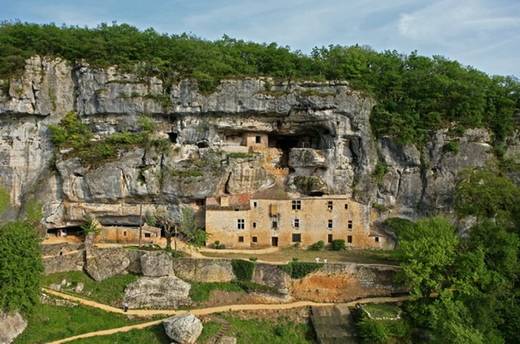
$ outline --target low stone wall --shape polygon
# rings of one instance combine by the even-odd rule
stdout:
[[[173,267],[175,275],[182,279],[199,282],[228,282],[234,280],[235,278],[230,260],[217,260],[203,259],[181,258],[177,258],[173,260]]]

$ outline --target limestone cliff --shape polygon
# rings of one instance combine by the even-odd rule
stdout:
[[[447,131],[438,132],[421,152],[417,147],[400,145],[388,138],[376,139],[371,131],[369,118],[374,101],[349,87],[347,82],[279,82],[269,78],[223,80],[214,92],[207,94],[199,92],[196,81],[184,80],[168,85],[157,78],[119,72],[115,67],[100,69],[84,64],[75,65],[58,59],[34,57],[28,61],[23,75],[0,82],[0,183],[8,187],[15,205],[20,205],[24,199],[35,195],[44,201],[47,227],[59,227],[81,223],[86,213],[93,213],[106,225],[136,223],[140,204],[144,204],[145,210],[164,207],[176,215],[181,204],[200,204],[200,200],[219,193],[253,192],[264,189],[281,180],[288,190],[310,193],[347,194],[366,204],[379,204],[378,209],[386,209],[382,215],[399,215],[411,217],[437,210],[449,211],[457,172],[469,166],[480,166],[493,159],[489,133],[483,130],[468,130],[460,137],[451,137]],[[163,150],[141,147],[120,150],[116,159],[89,166],[65,151],[56,151],[50,140],[48,125],[58,123],[69,111],[75,111],[84,123],[88,123],[98,140],[115,132],[136,130],[139,115],[148,114],[156,123],[155,137],[168,139],[168,147]],[[265,134],[270,144],[261,152],[237,149],[237,139],[246,132]],[[457,141],[457,151],[445,149],[447,142]],[[377,179],[374,173],[378,164],[386,166]]]

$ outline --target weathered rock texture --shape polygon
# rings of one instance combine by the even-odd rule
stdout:
[[[192,259],[190,258],[178,258],[174,260],[173,268],[177,276],[183,279],[199,282],[228,282],[233,280],[236,278],[233,272],[231,261],[225,260]]]
[[[159,79],[118,72],[117,68],[98,69],[85,64],[73,65],[63,60],[35,57],[27,61],[24,74],[8,81],[9,89],[0,88],[0,184],[8,186],[15,206],[25,198],[38,194],[45,204],[45,223],[49,228],[81,224],[86,214],[95,215],[103,225],[138,224],[139,204],[148,212],[163,207],[178,218],[182,206],[224,191],[232,193],[253,192],[273,184],[279,167],[287,169],[287,187],[305,193],[347,194],[365,203],[367,209],[374,201],[389,209],[388,214],[414,217],[426,213],[451,209],[451,195],[458,172],[467,167],[480,166],[493,159],[489,133],[483,130],[469,130],[459,137],[450,137],[446,131],[439,131],[422,151],[413,146],[402,146],[387,138],[376,140],[371,131],[369,117],[375,101],[353,90],[346,82],[277,82],[267,78],[223,80],[214,92],[206,94],[199,93],[196,81],[184,80],[167,87]],[[98,138],[116,132],[136,129],[138,116],[144,113],[152,115],[157,125],[156,135],[171,140],[166,152],[138,147],[119,152],[119,159],[94,166],[85,166],[76,158],[60,154],[54,158],[54,148],[49,140],[48,125],[57,122],[69,111],[76,111],[82,120],[89,124]],[[246,131],[260,132],[269,136],[270,145],[279,148],[268,161],[258,156],[234,156],[227,151],[232,136],[239,136]],[[373,181],[373,172],[379,160],[388,166],[388,172],[378,184]],[[443,149],[448,141],[458,141],[459,152],[450,152]]]
[[[176,343],[183,344],[194,344],[200,335],[203,329],[202,322],[198,318],[191,314],[182,315],[169,318],[163,321],[163,325],[166,333],[168,337]]]
[[[15,338],[19,336],[25,329],[27,325],[27,323],[23,318],[20,313],[16,313],[8,314],[0,312],[0,344],[9,344],[13,342]]]
[[[151,277],[157,277],[168,276],[173,275],[174,271],[173,270],[172,257],[169,253],[158,251],[160,252],[148,252],[144,254],[140,257],[141,271],[144,276]]]
[[[116,248],[114,249],[90,249],[86,251],[86,259],[85,270],[94,280],[99,281],[103,280],[121,273],[125,272],[130,263],[130,260],[125,249]]]
[[[163,277],[143,277],[128,285],[125,290],[124,301],[128,303],[129,308],[175,308],[186,305],[190,305],[191,301],[189,297],[189,292],[191,288],[190,284],[174,276],[167,276]]]

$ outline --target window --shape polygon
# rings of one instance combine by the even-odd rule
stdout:
[[[257,136],[259,135],[255,136],[255,142],[258,144],[262,143],[261,142],[261,136]]]
[[[238,242],[241,243],[245,242],[244,241],[244,237],[243,236],[239,236],[238,238]]]
[[[123,231],[123,236],[127,236],[127,231]]]
[[[252,239],[252,241],[253,243],[257,243],[257,236],[253,236]]]
[[[257,208],[258,206],[258,204],[255,200],[253,203],[253,208]]]
[[[347,237],[347,243],[351,244],[352,242],[352,237],[353,236],[349,235]]]
[[[333,209],[333,201],[328,201],[327,203],[327,207],[329,211],[332,211]]]
[[[334,220],[330,219],[328,221],[328,229],[332,229],[333,227],[333,221]]]
[[[245,220],[243,219],[238,219],[237,222],[237,229],[245,229]]]
[[[293,219],[293,227],[298,228],[300,227],[300,220],[298,218],[294,218],[296,219]]]
[[[238,208],[233,209],[236,211],[237,211],[241,210]]]
[[[293,200],[292,203],[292,210],[301,210],[301,201],[299,200]]]
[[[145,238],[150,238],[151,236],[151,234],[149,233],[144,233]]]
[[[273,229],[277,229],[278,227],[278,222],[275,220],[273,220],[272,223],[272,227]]]
[[[195,202],[197,206],[204,206],[205,200],[203,199],[197,199]]]
[[[332,234],[328,234],[328,243],[332,243],[333,239],[333,235]]]
[[[375,238],[375,242],[379,242],[379,238],[377,235]]]
[[[252,225],[253,228],[256,228],[256,222],[253,222]]]
[[[301,242],[301,234],[299,233],[293,233],[292,236],[292,242],[296,242],[297,243]]]
[[[346,210],[348,209],[348,205],[346,202],[344,206]]]
[[[348,229],[352,229],[353,227],[352,220],[348,220],[348,224],[347,225]]]

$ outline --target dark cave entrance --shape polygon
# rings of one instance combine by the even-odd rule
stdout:
[[[82,227],[80,226],[66,226],[68,227],[52,228],[47,229],[47,234],[49,235],[53,235],[57,237],[59,237],[74,236],[79,237],[84,235],[84,231]]]
[[[175,143],[177,143],[178,135],[178,133],[176,132],[169,132],[168,134],[167,132],[170,142]]]

